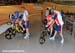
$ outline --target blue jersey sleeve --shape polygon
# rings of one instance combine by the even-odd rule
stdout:
[[[22,19],[23,17],[22,13],[19,17],[19,19]]]
[[[54,21],[57,17],[57,14],[54,14],[53,17]]]
[[[21,13],[17,12],[15,14],[15,18],[19,18],[20,14]]]

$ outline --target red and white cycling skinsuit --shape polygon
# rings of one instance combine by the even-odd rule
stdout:
[[[53,21],[52,15],[48,15],[50,16],[47,16],[47,21],[49,26],[48,26],[50,30],[52,28],[55,21]]]

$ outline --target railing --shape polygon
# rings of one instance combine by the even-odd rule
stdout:
[[[75,6],[64,5],[53,3],[49,2],[51,3],[47,3],[43,4],[44,11],[47,7],[51,7],[55,6],[57,10],[61,11],[62,9],[66,14],[67,12],[71,13],[75,13]]]
[[[75,1],[55,1],[54,3],[62,5],[75,5]]]

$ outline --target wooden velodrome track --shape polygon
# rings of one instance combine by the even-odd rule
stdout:
[[[5,23],[10,22],[9,15],[10,14],[16,11],[20,11],[21,10],[20,7],[23,6],[28,10],[31,15],[40,15],[41,17],[41,10],[37,10],[37,8],[35,8],[35,4],[31,3],[27,4],[18,5],[4,6],[0,6],[0,25],[7,24]],[[63,10],[65,12],[69,11],[70,12],[75,13],[75,6],[73,6],[61,5],[53,3],[45,3],[41,6],[43,11],[44,12],[46,11],[44,10],[48,7],[56,6],[56,9],[59,10]],[[36,20],[38,19],[34,18],[34,16],[30,16],[29,18],[31,23],[32,23]],[[44,14],[46,13],[42,13]]]

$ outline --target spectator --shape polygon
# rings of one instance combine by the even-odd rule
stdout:
[[[46,16],[45,14],[46,18],[49,14],[49,9],[47,7],[46,12]]]

